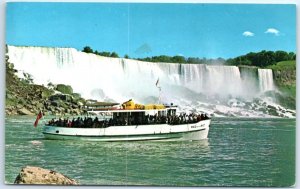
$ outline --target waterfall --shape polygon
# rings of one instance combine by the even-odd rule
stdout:
[[[93,54],[84,53],[72,48],[23,47],[8,46],[8,51],[9,61],[15,65],[15,69],[32,75],[35,83],[47,85],[50,82],[54,84],[64,84],[71,85],[75,92],[79,93],[86,98],[94,98],[99,100],[108,99],[112,99],[119,102],[133,98],[142,101],[149,97],[158,97],[158,90],[155,84],[158,78],[163,89],[165,101],[172,100],[179,98],[187,100],[195,100],[195,96],[201,95],[223,97],[253,97],[257,94],[257,90],[252,87],[258,86],[256,83],[259,79],[259,92],[262,92],[274,89],[272,70],[266,69],[258,69],[258,79],[256,74],[246,74],[250,71],[240,71],[239,67],[235,66],[219,66],[199,64],[156,63],[128,59],[104,57]],[[257,74],[257,69],[250,68],[256,72]]]
[[[246,90],[248,94],[253,94],[251,95],[259,94],[261,92],[259,86],[258,69],[256,69],[249,67],[239,67],[240,73],[244,86],[246,86],[244,90]]]
[[[275,89],[274,84],[273,78],[273,74],[271,69],[258,69],[259,85],[261,93],[262,92],[273,90]]]

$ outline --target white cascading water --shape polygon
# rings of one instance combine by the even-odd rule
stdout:
[[[275,89],[274,84],[273,78],[273,74],[271,69],[258,69],[259,85],[260,91],[264,92],[267,91],[273,90]]]
[[[9,62],[13,64],[18,71],[28,73],[33,77],[35,83],[47,85],[50,82],[54,84],[64,84],[71,85],[75,92],[80,94],[86,98],[91,98],[99,100],[113,100],[118,102],[122,102],[131,98],[141,103],[150,103],[158,99],[158,90],[155,84],[159,78],[159,84],[162,88],[162,102],[168,103],[172,102],[179,103],[185,102],[190,108],[194,104],[208,103],[196,97],[203,96],[207,99],[212,98],[216,99],[212,106],[207,109],[216,108],[219,102],[217,98],[253,98],[257,96],[257,92],[275,89],[271,69],[258,69],[259,81],[256,79],[251,80],[242,78],[239,68],[235,66],[213,66],[201,64],[154,63],[128,59],[104,57],[78,51],[72,48],[23,47],[8,46],[8,50]],[[258,89],[253,89],[256,85]]]

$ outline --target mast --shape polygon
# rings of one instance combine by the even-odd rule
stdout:
[[[159,84],[159,77],[156,83],[156,87],[158,88],[158,104],[162,103],[161,102],[161,86]]]
[[[158,100],[158,104],[161,104],[161,87],[158,87],[159,93]]]

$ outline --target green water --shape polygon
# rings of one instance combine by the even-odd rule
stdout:
[[[107,143],[95,142],[73,141],[45,140],[41,132],[41,125],[37,128],[32,127],[35,117],[6,117],[5,134],[5,183],[13,183],[21,167],[28,165],[37,166],[55,170],[77,180],[84,185],[155,185],[178,186],[292,186],[295,181],[295,119],[251,119],[229,118],[216,118],[212,120],[208,140],[188,142],[120,142]]]

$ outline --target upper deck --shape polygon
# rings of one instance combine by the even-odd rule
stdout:
[[[168,115],[174,115],[176,114],[177,106],[176,106],[172,104],[168,105],[162,104],[150,104],[144,105],[135,103],[131,100],[125,102],[121,105],[118,104],[120,103],[115,103],[99,102],[87,105],[87,112],[95,114],[110,114],[129,113],[129,114],[142,112],[146,115],[153,115],[157,114]]]

